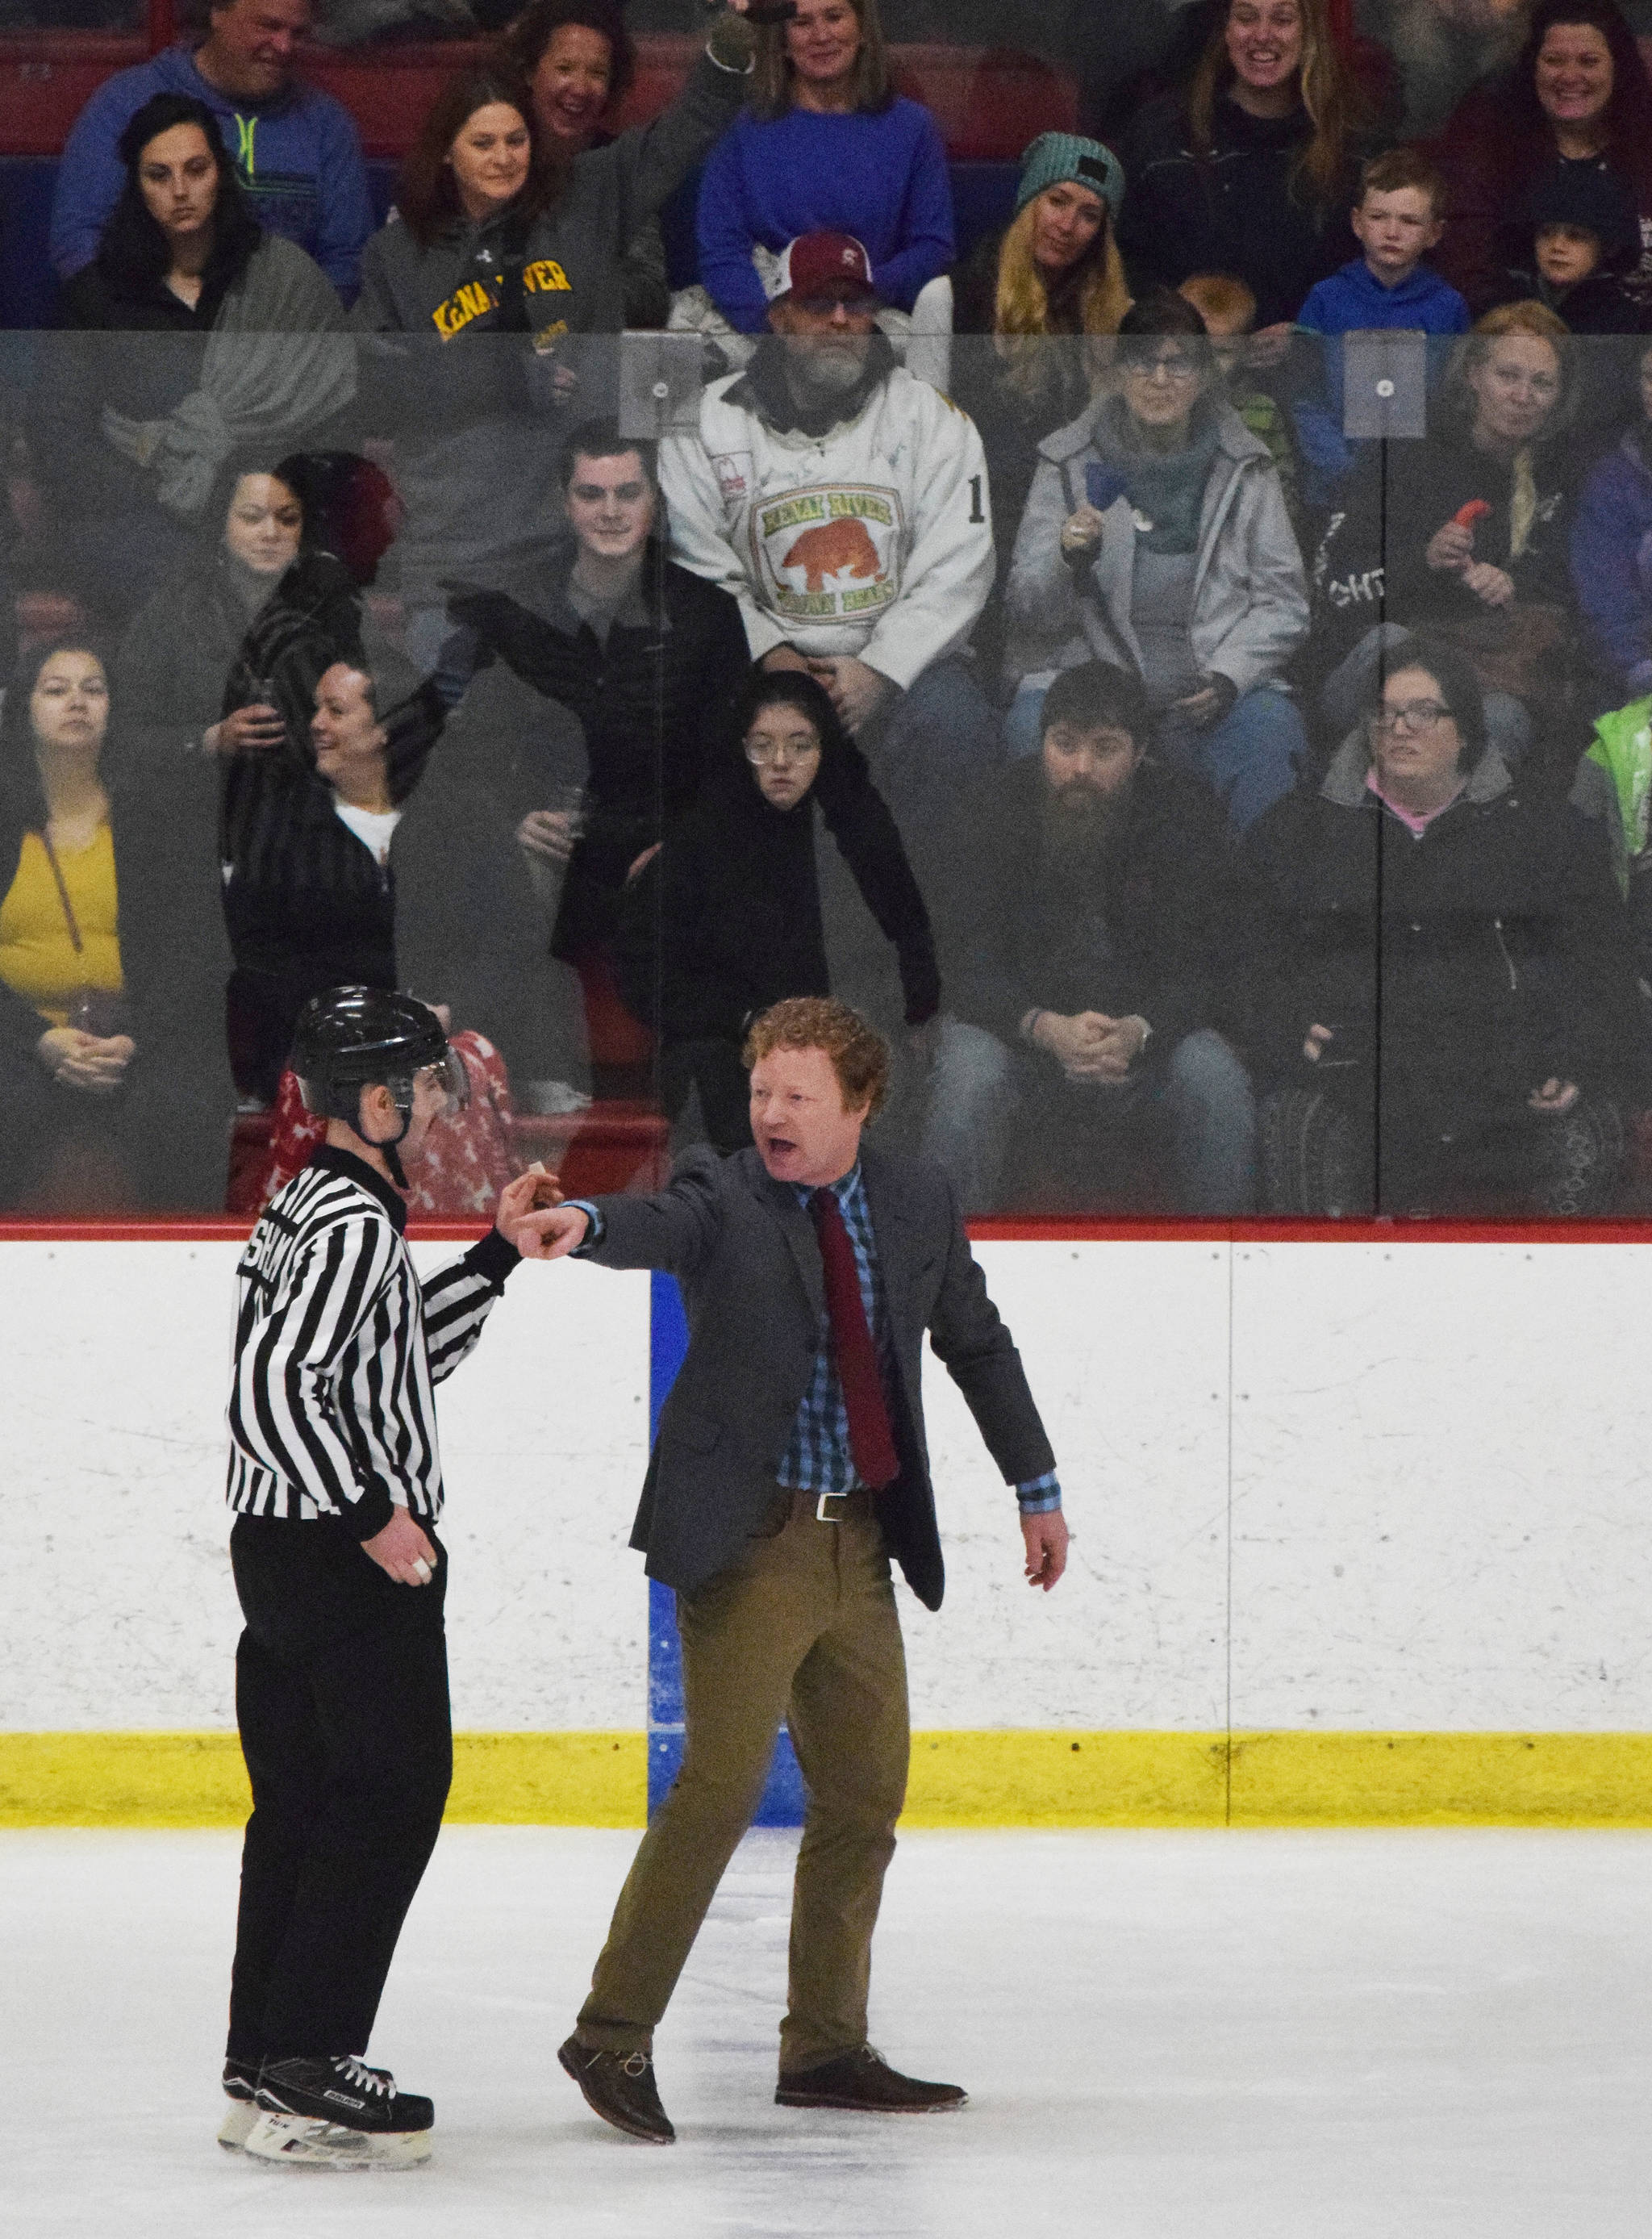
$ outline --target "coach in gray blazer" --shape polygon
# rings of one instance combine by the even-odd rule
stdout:
[[[944,1574],[923,1428],[919,1358],[926,1330],[1020,1503],[1028,1581],[1048,1591],[1065,1568],[1067,1538],[1052,1452],[1011,1338],[987,1295],[947,1179],[938,1166],[860,1146],[860,1129],[882,1100],[888,1051],[845,1005],[812,997],[781,1003],[757,1021],[747,1045],[755,1147],[725,1159],[694,1151],[661,1193],[581,1201],[537,1215],[546,1257],[576,1251],[609,1267],[667,1269],[681,1283],[690,1333],[688,1353],[662,1414],[633,1537],[652,1575],[677,1589],[687,1742],[679,1780],[641,1843],[575,2030],[560,2056],[597,2113],[632,2135],[666,2143],[673,2136],[653,2077],[652,2038],[727,1861],[754,1810],[783,1717],[811,1792],[794,1894],[787,2014],[781,2025],[780,2104],[889,2110],[957,2106],[961,2090],[899,2075],[866,2042],[871,1937],[905,1790],[909,1746],[904,1656],[889,1570],[892,1553],[923,1603],[939,1607]]]
[[[680,1279],[691,1337],[689,1351],[663,1409],[630,1544],[646,1553],[647,1574],[690,1594],[740,1558],[773,1505],[778,1465],[813,1370],[826,1306],[819,1245],[795,1187],[770,1175],[755,1148],[723,1159],[704,1146],[687,1153],[664,1193],[602,1199],[603,1238],[585,1254],[607,1267],[664,1269]],[[1006,1483],[1042,1478],[1055,1464],[1012,1339],[988,1296],[945,1175],[933,1164],[866,1147],[859,1158],[886,1299],[895,1369],[892,1415],[901,1471],[874,1503],[885,1541],[918,1598],[932,1611],[941,1606],[945,1578],[922,1417],[920,1359],[925,1332],[965,1399]]]

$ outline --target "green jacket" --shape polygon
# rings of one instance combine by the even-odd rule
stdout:
[[[1622,894],[1628,895],[1631,860],[1646,851],[1649,835],[1649,811],[1652,805],[1652,697],[1646,697],[1599,717],[1595,727],[1596,736],[1585,757],[1604,771],[1611,782],[1617,811],[1613,836],[1614,868]]]

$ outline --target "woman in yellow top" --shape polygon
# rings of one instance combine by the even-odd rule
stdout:
[[[0,1203],[69,1211],[113,1210],[137,1203],[212,1210],[222,1202],[222,1179],[213,1187],[213,1144],[221,1166],[228,1117],[209,1054],[212,1030],[181,1033],[176,1021],[202,1011],[189,980],[189,927],[176,922],[176,896],[189,890],[166,851],[167,803],[158,795],[116,808],[106,774],[110,696],[104,659],[95,642],[70,637],[26,655],[7,694],[0,722]]]

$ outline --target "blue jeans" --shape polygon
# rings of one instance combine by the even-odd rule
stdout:
[[[1094,1096],[1098,1152],[1120,1125],[1151,1134],[1168,1127],[1179,1209],[1209,1216],[1235,1216],[1254,1209],[1256,1180],[1256,1108],[1249,1075],[1227,1042],[1211,1028],[1199,1028],[1176,1043],[1163,1065],[1139,1067],[1125,1083],[1081,1092]],[[1041,1053],[1012,1048],[992,1033],[948,1015],[943,1020],[922,1149],[944,1168],[958,1190],[966,1215],[999,1211],[1005,1165],[1017,1120],[1036,1130],[1039,1113],[1065,1087],[1058,1066]]]
[[[868,724],[859,740],[907,847],[926,854],[948,832],[960,793],[1002,761],[998,720],[966,661],[950,656],[931,664],[886,711]]]
[[[1224,803],[1234,834],[1241,834],[1271,805],[1293,789],[1307,749],[1304,728],[1293,700],[1277,686],[1263,685],[1243,695],[1220,721],[1202,731],[1164,714],[1157,724],[1154,744],[1159,757],[1169,765],[1204,780]],[[1020,686],[1005,721],[1005,736],[1011,760],[1038,751],[1040,716],[1047,685],[1029,681]]]

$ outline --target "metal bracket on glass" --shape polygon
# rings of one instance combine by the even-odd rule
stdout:
[[[699,333],[627,331],[621,336],[618,422],[622,439],[654,442],[673,435],[693,435],[698,432],[703,384],[704,344]]]
[[[1421,438],[1427,433],[1427,336],[1419,330],[1355,330],[1343,335],[1343,435],[1350,440]]]

